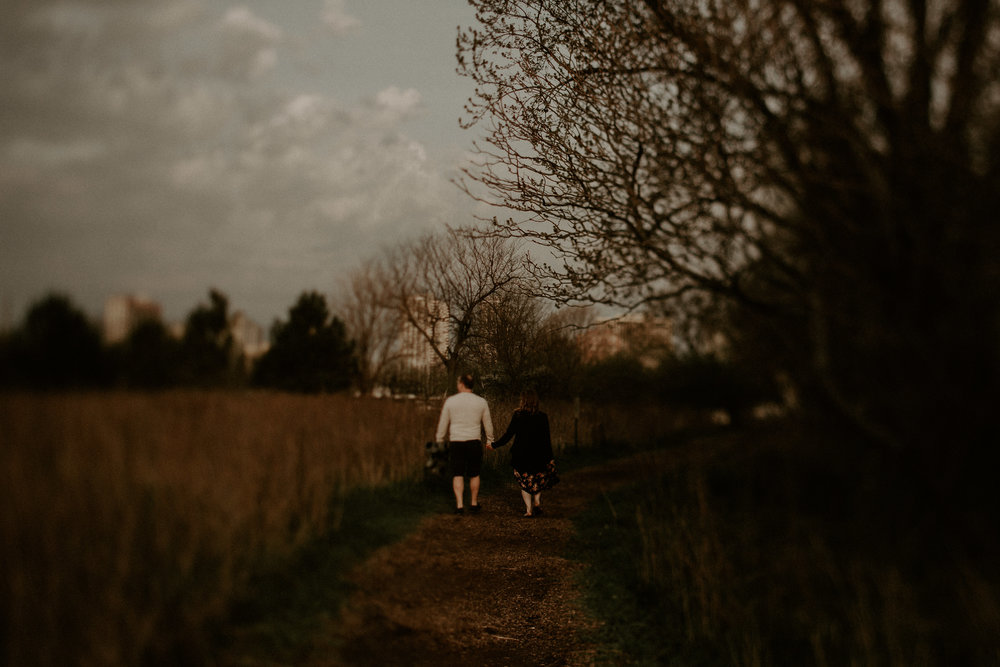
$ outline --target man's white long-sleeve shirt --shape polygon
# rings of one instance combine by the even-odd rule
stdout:
[[[447,398],[443,406],[437,427],[436,438],[437,442],[444,442],[446,434],[449,441],[454,442],[477,440],[481,439],[481,426],[489,443],[494,440],[494,432],[487,400],[471,392],[460,392]]]

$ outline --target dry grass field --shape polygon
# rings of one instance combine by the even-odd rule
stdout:
[[[224,613],[228,601],[255,570],[288,556],[304,541],[337,525],[338,499],[356,486],[375,486],[421,476],[424,442],[433,438],[439,404],[329,396],[181,391],[162,393],[91,393],[44,395],[0,394],[0,522],[2,579],[0,591],[3,658],[6,665],[138,665],[172,652],[177,641],[196,641],[204,624]],[[585,406],[576,425],[572,406],[549,405],[556,451],[576,441],[582,446],[600,442],[647,440],[667,427],[659,413],[617,415],[610,406]],[[499,404],[492,407],[498,433],[506,426],[512,405]]]

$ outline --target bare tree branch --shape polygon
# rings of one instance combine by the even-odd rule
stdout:
[[[630,307],[653,302],[684,308],[693,292],[707,293],[755,310],[798,335],[800,380],[824,393],[876,437],[898,442],[922,438],[921,415],[940,402],[968,416],[981,393],[996,385],[997,345],[976,340],[1000,340],[994,255],[1000,251],[1000,230],[992,221],[1000,204],[997,159],[1000,135],[1000,5],[994,0],[761,0],[475,0],[478,27],[459,34],[459,69],[477,84],[465,124],[485,130],[459,183],[470,195],[506,211],[490,228],[498,238],[525,239],[546,247],[552,259],[532,266],[531,273],[559,303],[606,303]],[[964,377],[961,401],[939,390]],[[976,359],[993,369],[985,380]]]

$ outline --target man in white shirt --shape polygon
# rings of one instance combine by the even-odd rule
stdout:
[[[470,512],[475,513],[479,511],[478,498],[483,451],[482,435],[484,431],[488,443],[494,440],[493,426],[487,401],[473,392],[475,382],[472,374],[463,374],[457,381],[458,392],[445,400],[438,423],[436,441],[442,444],[447,436],[450,443],[449,460],[453,481],[453,489],[456,501],[456,514],[464,513],[464,479],[469,478],[470,500]]]

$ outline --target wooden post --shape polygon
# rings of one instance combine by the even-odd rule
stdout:
[[[578,432],[580,413],[580,399],[578,396],[574,398],[574,448],[575,449],[579,448],[578,436]]]

